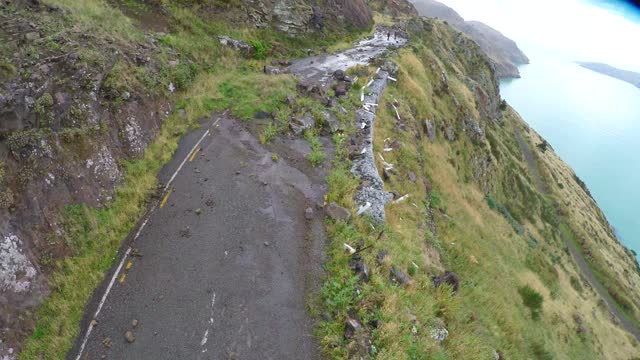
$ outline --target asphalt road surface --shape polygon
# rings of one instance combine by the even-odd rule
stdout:
[[[75,359],[83,342],[87,341],[80,359],[316,359],[319,351],[312,335],[313,323],[306,311],[306,298],[316,285],[321,270],[324,242],[323,213],[316,208],[326,190],[323,171],[310,167],[304,157],[305,145],[298,140],[281,140],[275,145],[281,158],[277,161],[239,121],[221,115],[214,118],[200,131],[185,137],[173,160],[163,170],[161,180],[167,181],[184,158],[188,159],[172,184],[172,191],[164,203],[153,211],[144,229],[132,245],[137,256],[127,256],[123,267],[108,295],[91,334],[85,338],[86,328],[68,358]],[[88,314],[94,313],[106,287],[107,280],[87,309]],[[211,131],[203,140],[194,157],[189,151],[207,128]],[[315,211],[312,220],[305,219],[305,211],[309,206]],[[124,337],[128,330],[136,338],[132,343]],[[93,316],[88,315],[84,322],[87,326]]]

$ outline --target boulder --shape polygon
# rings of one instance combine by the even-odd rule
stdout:
[[[350,317],[348,317],[345,326],[345,338],[348,339],[352,338],[356,333],[357,332],[362,329],[362,326],[358,320],[354,318]]]
[[[362,259],[353,260],[353,261],[351,265],[356,275],[360,276],[360,281],[365,282],[369,281],[370,272],[369,268],[366,264]]]
[[[336,80],[340,81],[344,81],[346,77],[346,75],[345,71],[341,70],[336,70],[333,74],[333,78]]]
[[[442,343],[448,337],[449,333],[447,329],[443,326],[438,324],[438,325],[434,326],[430,333],[432,339],[433,339],[439,343]]]
[[[342,124],[341,123],[337,116],[335,115],[330,111],[325,110],[322,113],[324,120],[325,127],[332,133],[335,133],[339,131],[343,130]]]
[[[383,168],[383,179],[386,181],[390,180],[391,176],[391,173],[385,168]]]
[[[263,69],[263,71],[265,74],[272,75],[276,75],[281,73],[282,72],[280,68],[278,67],[273,66],[265,65]]]
[[[293,133],[297,136],[301,135],[304,131],[313,128],[315,125],[315,119],[309,112],[304,115],[299,117],[291,117],[289,125]]]
[[[337,97],[346,96],[348,89],[347,83],[341,82],[337,84],[334,87],[335,94]]]
[[[309,207],[305,210],[305,219],[308,220],[312,220],[314,216],[313,208]]]
[[[399,70],[399,66],[394,62],[390,60],[386,60],[384,64],[382,65],[381,69],[387,72],[392,76],[396,75],[397,74]]]
[[[293,63],[289,60],[285,59],[274,59],[271,61],[271,65],[276,66],[289,66]]]
[[[460,283],[460,279],[456,273],[447,270],[444,274],[438,277],[432,277],[432,281],[435,287],[438,287],[443,284],[449,284],[455,293],[459,290]]]
[[[135,337],[132,331],[126,331],[124,336],[125,336],[126,341],[129,343],[133,343],[135,341]]]
[[[305,79],[298,82],[297,87],[298,92],[303,95],[313,97],[317,99],[322,99],[324,96],[324,91],[321,85],[317,82],[311,80]]]
[[[246,43],[238,40],[233,39],[227,36],[218,36],[219,41],[222,45],[230,47],[241,52],[244,56],[248,57],[252,56],[254,51],[253,47]]]
[[[318,6],[313,6],[312,9],[311,25],[318,30],[322,30],[324,27],[325,22],[324,19],[324,12],[322,8]]]
[[[351,212],[347,209],[340,206],[333,202],[331,203],[325,207],[325,211],[328,216],[332,219],[336,221],[347,221],[349,220],[351,216]]]
[[[376,262],[378,265],[382,265],[384,261],[388,254],[388,251],[383,249],[384,250],[380,250],[376,256]]]
[[[254,119],[262,119],[262,120],[271,118],[272,116],[272,114],[268,112],[260,110],[259,110],[255,112],[254,113],[253,115]]]
[[[409,172],[408,175],[409,180],[415,183],[417,181],[417,177],[415,173],[413,172]]]
[[[390,278],[391,282],[397,284],[404,285],[408,284],[410,280],[409,276],[399,269],[394,266],[390,271]]]
[[[477,142],[484,138],[484,131],[477,120],[471,117],[468,117],[464,122],[465,130],[470,132],[470,136],[472,140]]]
[[[446,128],[445,129],[445,134],[448,141],[453,142],[455,139],[455,132],[454,128],[452,124],[447,124]]]
[[[433,120],[428,119],[424,121],[424,130],[425,134],[429,140],[433,142],[434,141],[436,137],[435,124]]]

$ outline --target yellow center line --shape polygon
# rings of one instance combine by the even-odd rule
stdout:
[[[161,202],[159,207],[162,209],[168,200],[172,192],[172,190],[169,190]]]
[[[193,161],[195,157],[201,149],[201,147],[200,147],[196,149],[191,156],[189,160],[189,162],[192,162]]]
[[[131,268],[133,264],[132,261],[130,261],[126,264],[125,269],[126,270],[132,269]]]
[[[126,276],[126,275],[124,272],[121,276],[119,281],[121,284],[124,283]]]

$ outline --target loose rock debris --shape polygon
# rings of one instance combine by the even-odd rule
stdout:
[[[132,331],[128,330],[130,331],[126,331],[124,336],[127,342],[129,343],[133,343],[135,341],[135,337]]]

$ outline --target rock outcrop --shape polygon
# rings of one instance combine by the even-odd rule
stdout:
[[[247,1],[247,14],[257,27],[271,26],[275,29],[291,36],[296,36],[312,32],[336,31],[348,27],[358,29],[369,28],[373,23],[372,13],[364,0],[322,0],[315,3],[315,5],[303,0],[257,0],[255,1]]]

